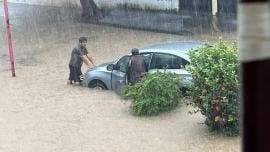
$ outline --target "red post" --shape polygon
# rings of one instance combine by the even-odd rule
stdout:
[[[10,56],[11,68],[12,72],[12,76],[14,77],[16,76],[15,73],[14,59],[13,50],[12,44],[11,31],[10,25],[9,21],[8,8],[7,0],[4,0],[4,8],[6,23],[7,32],[8,40],[9,52]]]

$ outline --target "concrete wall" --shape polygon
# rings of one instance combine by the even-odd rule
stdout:
[[[179,7],[179,0],[112,0],[94,0],[101,6],[114,7],[119,4],[133,4],[138,5],[142,8],[146,8],[163,9],[178,9]]]
[[[162,9],[160,10],[167,9],[178,9],[179,5],[179,0],[95,0],[98,6],[103,7],[107,7],[111,8],[116,6],[119,4],[135,4],[135,5],[140,7],[141,8],[145,8]],[[40,5],[59,6],[67,6],[71,5],[80,7],[80,0],[8,0],[8,2],[18,3],[22,3]],[[3,1],[4,0],[0,0],[1,1]]]
[[[23,3],[27,4],[40,5],[55,6],[61,6],[74,5],[79,7],[80,5],[80,1],[78,0],[8,0],[8,2],[15,3]]]

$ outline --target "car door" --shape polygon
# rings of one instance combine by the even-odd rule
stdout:
[[[127,86],[127,68],[130,58],[130,57],[131,56],[127,55],[119,59],[115,66],[114,70],[112,72],[112,76],[111,80],[112,86],[112,90],[114,90],[118,93],[121,93],[121,91],[126,84]]]

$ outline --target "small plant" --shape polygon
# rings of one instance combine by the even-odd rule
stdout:
[[[235,42],[231,45],[225,43],[221,41],[212,47],[206,46],[201,48],[197,51],[191,51],[189,55],[191,60],[190,65],[187,69],[190,71],[193,77],[193,85],[191,86],[190,93],[192,100],[190,104],[197,108],[196,110],[200,111],[202,115],[206,116],[205,124],[209,126],[210,130],[213,130],[223,132],[228,135],[235,135],[239,134],[239,113],[240,103],[239,99],[240,95],[240,87],[239,72],[240,68],[238,58],[238,49]]]
[[[159,72],[157,72],[153,74],[146,73],[142,79],[137,83],[133,85],[128,86],[125,91],[125,96],[130,99],[132,99],[131,109],[133,114],[136,115],[153,115],[158,114],[161,112],[170,110],[176,107],[178,104],[181,98],[182,97],[179,89],[181,86],[181,78],[176,75],[177,74],[169,73],[164,73],[157,71]]]

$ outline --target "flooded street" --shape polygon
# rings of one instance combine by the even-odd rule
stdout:
[[[191,115],[187,113],[191,108],[182,105],[173,111],[153,117],[134,117],[129,112],[129,103],[122,99],[112,91],[100,91],[82,87],[66,85],[69,72],[68,65],[71,51],[77,43],[80,36],[88,36],[87,48],[95,63],[98,64],[115,59],[129,52],[132,47],[142,47],[149,44],[168,41],[191,40],[207,42],[217,42],[220,35],[225,40],[232,41],[236,40],[236,33],[208,34],[201,34],[190,36],[186,36],[166,34],[117,28],[106,26],[82,23],[78,22],[75,16],[68,14],[62,16],[60,11],[52,7],[48,12],[45,7],[37,10],[29,6],[25,15],[18,9],[10,10],[13,45],[15,53],[16,78],[12,78],[11,74],[4,18],[1,12],[0,21],[1,32],[0,47],[0,143],[0,152],[7,152],[109,152],[194,152],[241,152],[241,137],[226,137],[208,132],[207,127],[203,125],[204,119],[202,115],[198,114]],[[71,10],[76,14],[77,10]],[[84,72],[87,67],[83,67]],[[3,13],[3,8],[0,9]]]

